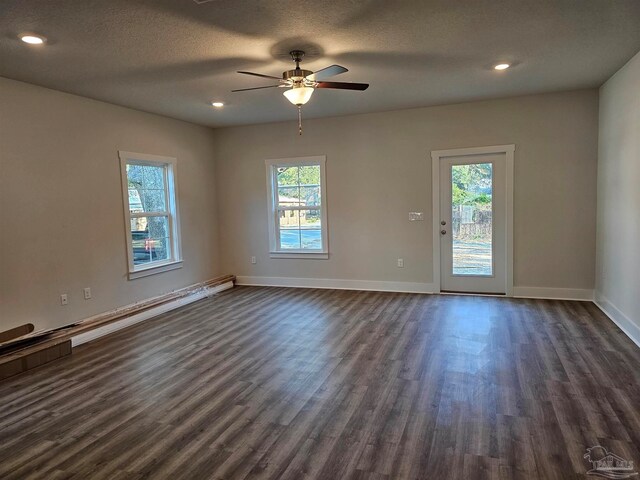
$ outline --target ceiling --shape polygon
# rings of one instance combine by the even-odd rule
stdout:
[[[231,94],[232,89],[270,84],[269,80],[240,75],[236,70],[249,70],[277,76],[293,66],[286,52],[298,47],[309,52],[302,68],[316,70],[337,62],[351,70],[334,80],[371,83],[367,92],[318,90],[303,109],[305,118],[389,110],[509,96],[599,86],[640,49],[640,0],[212,0],[199,4],[192,0],[1,0],[0,9],[0,76],[214,127],[296,119],[296,110],[275,88]],[[38,47],[26,45],[16,37],[27,31],[47,36],[48,44]],[[515,65],[502,73],[493,70],[491,66],[504,61]],[[209,103],[214,100],[224,101],[226,107],[215,110]]]

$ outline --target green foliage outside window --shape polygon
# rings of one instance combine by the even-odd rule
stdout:
[[[297,166],[293,167],[279,167],[277,176],[278,182],[278,186],[319,185],[320,183],[320,170],[319,166],[302,166],[300,167]]]
[[[453,205],[474,205],[479,206],[491,203],[491,194],[486,192],[486,190],[491,191],[492,181],[492,163],[483,163],[481,164],[455,165],[451,169],[452,177],[452,201]]]

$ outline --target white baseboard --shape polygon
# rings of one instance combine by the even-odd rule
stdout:
[[[383,281],[357,280],[314,278],[244,276],[243,276],[237,276],[236,285],[255,286],[271,286],[301,288],[338,289],[399,292],[412,293],[434,293],[434,285],[430,283]],[[593,301],[593,290],[585,289],[551,288],[533,287],[513,287],[513,296],[517,298],[529,298],[552,299]]]
[[[513,287],[513,297],[518,298],[551,299],[564,300],[593,301],[594,295],[594,291],[590,289],[555,288],[537,287]]]
[[[616,307],[603,295],[597,291],[595,293],[595,298],[594,302],[602,311],[611,320],[640,348],[640,326],[634,322]]]
[[[383,281],[310,278],[278,277],[236,276],[236,285],[255,286],[276,286],[281,287],[304,288],[378,291],[412,293],[433,293],[433,284],[427,283]]]
[[[141,322],[161,314],[204,298],[233,287],[233,282],[228,282],[221,285],[199,289],[188,295],[139,313],[126,317],[121,320],[80,334],[71,338],[72,348]],[[129,307],[124,307],[119,310],[124,310]]]

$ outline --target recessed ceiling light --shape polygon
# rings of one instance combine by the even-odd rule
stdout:
[[[46,38],[38,35],[29,34],[25,34],[20,36],[20,39],[24,42],[33,45],[41,45],[45,43],[46,42]]]
[[[506,63],[502,63],[494,66],[494,69],[497,70],[505,70],[509,68],[510,66],[510,64]]]
[[[224,106],[224,103],[222,102],[213,102],[211,103],[213,107],[220,108]]]

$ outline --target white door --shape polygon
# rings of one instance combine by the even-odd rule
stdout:
[[[457,292],[505,294],[507,290],[506,219],[506,153],[486,153],[443,157],[439,159],[440,185],[440,220],[439,224],[440,246],[440,291]]]

